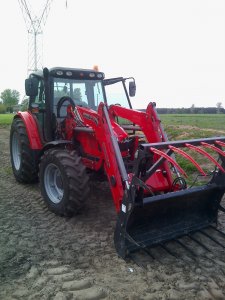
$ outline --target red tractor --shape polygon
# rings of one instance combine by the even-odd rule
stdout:
[[[224,211],[220,203],[225,191],[225,154],[222,149],[225,145],[225,137],[177,141],[168,141],[162,127],[155,108],[155,103],[150,103],[145,112],[132,109],[130,98],[135,95],[136,87],[134,78],[119,78],[104,79],[104,73],[94,70],[63,68],[56,67],[32,73],[25,82],[26,95],[30,97],[28,111],[16,113],[11,127],[10,146],[12,167],[17,182],[30,183],[39,180],[42,195],[49,208],[58,215],[71,216],[80,210],[88,197],[89,189],[89,181],[92,177],[108,180],[118,217],[114,238],[117,253],[123,258],[136,249],[158,245],[205,228],[217,222],[218,209]],[[174,153],[181,155],[191,162],[202,175],[210,177],[206,185],[188,187],[186,183],[186,173],[175,160]],[[187,148],[198,152],[215,165],[213,172],[207,174],[198,163],[183,149]],[[211,154],[203,149],[209,149],[219,155],[218,161]]]

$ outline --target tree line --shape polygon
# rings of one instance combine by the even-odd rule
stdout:
[[[192,108],[192,107],[190,108],[157,108],[157,112],[160,114],[225,114],[225,109],[222,107],[196,107]]]
[[[195,107],[194,103],[190,108],[157,108],[157,112],[160,114],[215,114],[219,113],[220,114],[224,114],[225,110],[222,106],[222,102],[217,102],[215,107]],[[14,112],[15,108],[15,106],[19,106],[20,94],[17,90],[11,89],[5,89],[0,95],[0,113],[4,113],[8,112],[10,113]],[[20,110],[26,110],[28,105],[28,98],[25,98],[20,105]]]
[[[13,108],[14,106],[19,104],[20,97],[20,93],[16,90],[9,89],[5,89],[0,95],[0,113],[4,113],[8,112],[11,113],[13,112]]]

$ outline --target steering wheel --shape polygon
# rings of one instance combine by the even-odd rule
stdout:
[[[75,107],[75,104],[72,98],[67,96],[62,96],[64,97],[61,97],[57,104],[57,116],[58,118],[62,117],[60,115],[60,110],[62,106],[64,103],[64,102],[68,101],[71,105],[74,111]]]

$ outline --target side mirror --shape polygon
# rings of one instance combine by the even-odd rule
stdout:
[[[33,78],[29,78],[25,80],[25,87],[26,95],[34,98],[35,97],[38,95],[38,88],[39,80],[35,77],[31,77]]]
[[[129,95],[130,97],[134,97],[136,93],[136,86],[135,81],[130,81],[129,84]]]

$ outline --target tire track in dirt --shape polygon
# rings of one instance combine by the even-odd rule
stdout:
[[[144,256],[138,259],[144,264],[145,269],[139,267],[132,261],[125,262],[117,257],[113,244],[113,234],[116,217],[109,190],[106,184],[93,184],[95,190],[88,202],[85,210],[75,217],[68,219],[58,217],[48,211],[40,195],[38,184],[32,185],[21,185],[15,181],[10,168],[8,143],[9,129],[0,129],[0,261],[0,299],[141,299],[225,299],[225,289],[225,262],[224,249],[202,236],[197,237],[208,246],[211,252],[206,251],[187,238],[181,239],[185,244],[198,253],[198,257],[194,259],[188,252],[173,243],[169,243],[168,247],[179,255],[179,260],[173,257],[159,247],[151,250],[157,260]],[[225,224],[225,218],[221,215],[220,221],[222,228]],[[224,244],[223,238],[216,233],[216,238]]]
[[[1,240],[5,245],[5,255],[1,252],[1,257],[4,263],[1,266],[1,279],[5,277],[6,287],[7,285],[7,279],[23,275],[25,276],[22,286],[13,293],[12,288],[9,289],[13,298],[18,299],[25,297],[32,299],[43,299],[49,295],[58,298],[62,297],[70,299],[74,297],[78,299],[96,299],[105,298],[106,294],[101,287],[95,285],[93,279],[85,280],[85,272],[73,267],[64,266],[60,261],[62,257],[70,263],[76,256],[76,252],[80,251],[82,243],[86,247],[87,240],[80,244],[76,245],[76,239],[70,239],[73,235],[74,226],[78,223],[74,220],[60,218],[48,211],[39,194],[38,185],[27,186],[21,185],[15,182],[12,174],[8,175],[4,172],[0,172],[0,211],[1,227],[0,232],[2,233]],[[49,251],[52,251],[54,258],[60,259],[54,263],[58,266],[52,266],[50,262],[43,263],[43,259],[50,258]],[[84,259],[79,259],[77,264],[84,268]],[[1,164],[2,170],[10,164],[4,160],[5,164]],[[12,251],[8,251],[12,244],[16,248]],[[29,279],[29,290],[27,287],[25,279]],[[66,236],[70,237],[64,242],[61,240]],[[28,264],[25,268],[23,260],[27,260]],[[46,283],[50,286],[55,286],[46,290]],[[72,254],[66,248],[71,248],[74,253]],[[95,239],[95,234],[89,237]],[[84,221],[80,221],[80,227]],[[58,289],[55,290],[56,282]],[[6,294],[2,293],[4,299]],[[79,234],[78,238],[82,238]],[[23,263],[23,268],[20,267]],[[19,272],[15,271],[19,269]]]

